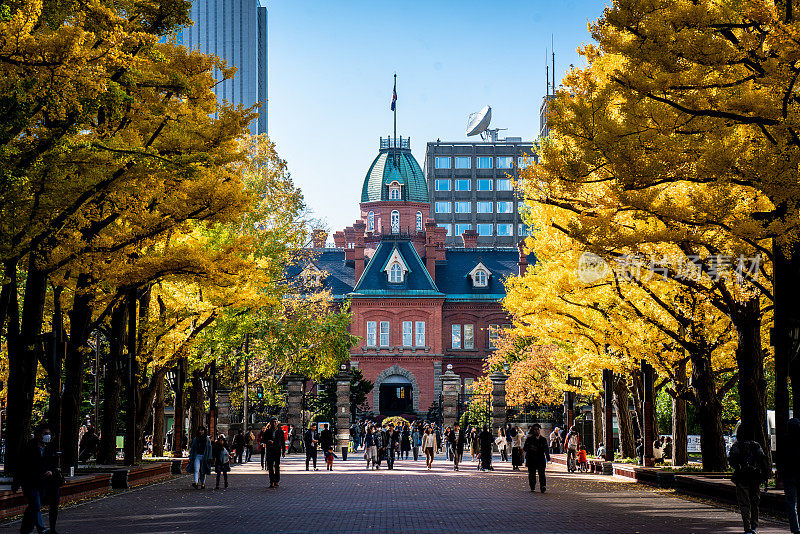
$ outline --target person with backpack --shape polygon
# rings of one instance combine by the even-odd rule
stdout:
[[[218,438],[214,443],[212,449],[212,453],[214,464],[214,468],[216,475],[216,483],[215,490],[220,490],[220,476],[224,477],[224,488],[228,489],[228,472],[231,470],[230,465],[230,457],[231,455],[228,446],[227,440],[224,434],[219,434]]]
[[[732,480],[736,486],[737,501],[742,517],[745,534],[755,534],[758,528],[759,516],[760,485],[768,480],[771,470],[764,452],[760,445],[751,439],[751,433],[741,424],[736,433],[736,441],[731,448],[728,457],[730,465],[734,470]]]
[[[576,464],[578,451],[580,443],[579,435],[575,426],[572,426],[565,439],[567,458],[567,466],[569,472],[576,472],[577,469]]]
[[[788,454],[786,458],[783,462],[782,475],[784,483],[784,490],[787,507],[787,514],[791,532],[794,534],[800,533],[800,525],[798,521],[798,491],[800,488],[800,457],[796,452]],[[800,419],[796,418],[791,418],[788,423],[787,430],[786,451],[800,451]]]

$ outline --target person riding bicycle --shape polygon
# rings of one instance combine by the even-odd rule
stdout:
[[[567,454],[567,466],[569,472],[575,472],[577,469],[576,464],[578,451],[580,443],[580,438],[575,426],[572,426],[565,440],[565,446]]]

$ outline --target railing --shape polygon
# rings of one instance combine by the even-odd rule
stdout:
[[[390,136],[385,138],[380,136],[380,148],[383,149],[393,148],[410,149],[410,137],[402,138],[404,137],[394,138]]]
[[[512,408],[508,409],[508,422],[513,423],[531,424],[534,423],[546,423],[563,426],[564,413],[562,405],[527,405],[520,409]]]

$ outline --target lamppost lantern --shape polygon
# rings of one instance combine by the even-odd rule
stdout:
[[[448,363],[446,367],[446,371],[448,372],[452,372],[453,368],[453,365],[449,363]]]
[[[509,366],[508,362],[505,362],[503,365],[503,372],[507,375],[509,372]]]
[[[580,388],[581,388],[582,384],[582,378],[580,377],[574,377],[574,383],[575,387]]]
[[[340,368],[342,372],[346,372],[347,371],[347,367],[346,364],[341,364]]]
[[[202,378],[201,379],[201,383],[204,390],[207,394],[210,393],[211,387],[211,383],[209,379],[210,378],[204,377]]]

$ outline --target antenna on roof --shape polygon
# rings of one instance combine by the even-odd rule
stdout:
[[[547,49],[545,49],[545,56],[546,78],[546,95],[549,96],[550,92],[550,77],[549,70]]]
[[[555,75],[555,61],[554,42],[554,38],[552,33],[551,35],[551,40],[552,62],[552,81],[553,95],[555,95],[556,88]]]

